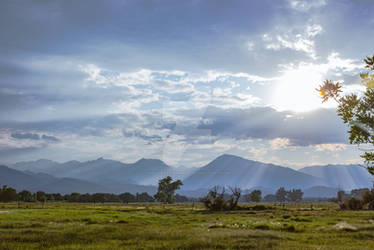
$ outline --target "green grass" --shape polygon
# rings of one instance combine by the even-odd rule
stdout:
[[[241,210],[226,212],[209,212],[199,205],[190,205],[130,204],[82,204],[60,203],[34,204],[0,204],[0,249],[374,249],[374,211],[340,211],[336,205],[331,203],[307,204],[289,204],[284,207],[268,205],[255,207],[248,205]],[[348,224],[349,228],[344,227]]]

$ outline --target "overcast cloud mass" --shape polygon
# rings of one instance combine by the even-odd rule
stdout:
[[[315,88],[325,79],[343,82],[344,93],[363,91],[358,74],[364,70],[362,59],[374,53],[374,2],[369,0],[310,0],[285,0],[237,1],[201,0],[181,1],[167,0],[97,1],[30,1],[2,0],[0,4],[0,147],[1,164],[43,158],[59,161],[95,159],[101,157],[131,162],[143,157],[160,159],[173,166],[199,166],[224,153],[236,154],[250,159],[296,167],[317,164],[340,163],[360,163],[359,150],[349,144],[347,128],[336,114],[334,103],[321,104]]]

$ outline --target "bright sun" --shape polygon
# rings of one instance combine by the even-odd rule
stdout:
[[[307,68],[303,69],[292,69],[285,71],[278,81],[275,89],[273,93],[272,100],[273,105],[279,110],[289,110],[299,112],[303,112],[312,110],[318,108],[322,106],[321,99],[315,89],[323,82],[322,74],[313,70]]]

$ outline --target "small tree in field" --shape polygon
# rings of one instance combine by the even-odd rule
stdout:
[[[19,197],[20,202],[21,201],[29,202],[33,201],[32,195],[30,191],[26,190],[21,191],[18,195]]]
[[[249,198],[251,202],[260,202],[262,198],[261,196],[262,194],[261,190],[254,190],[249,194]]]
[[[293,202],[299,202],[301,201],[303,196],[303,191],[302,193],[301,189],[293,189],[287,192],[287,200]]]
[[[276,200],[279,202],[285,202],[287,199],[287,191],[283,188],[285,187],[282,187],[278,189],[275,195],[276,196]]]
[[[165,203],[170,203],[168,204],[174,203],[175,199],[174,195],[175,191],[175,190],[179,189],[182,184],[183,186],[183,183],[179,180],[172,182],[172,178],[169,176],[165,178],[160,180],[159,181],[158,191],[156,195],[154,196],[157,201]]]
[[[215,211],[222,210],[232,210],[236,209],[241,195],[241,191],[240,188],[230,188],[232,194],[228,196],[225,192],[225,188],[224,187],[220,188],[218,186],[214,186],[209,192],[206,197],[202,198],[201,202],[202,201],[207,209]]]
[[[10,187],[7,187],[5,184],[2,189],[1,187],[0,190],[0,202],[7,202],[16,201],[18,198],[16,190]]]

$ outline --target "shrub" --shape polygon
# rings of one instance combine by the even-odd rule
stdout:
[[[359,210],[363,208],[362,200],[361,200],[357,198],[352,197],[347,200],[348,208],[351,210]]]
[[[238,188],[230,188],[230,189],[232,193],[228,198],[224,198],[228,196],[225,193],[225,188],[222,188],[220,192],[218,187],[216,186],[209,191],[208,195],[201,200],[204,204],[207,209],[215,211],[224,210],[233,210],[237,208],[237,205],[241,195],[241,190]]]
[[[373,210],[374,210],[374,189],[372,189],[372,190],[364,192],[362,196],[363,198],[363,203],[364,205],[368,204],[368,209]]]

